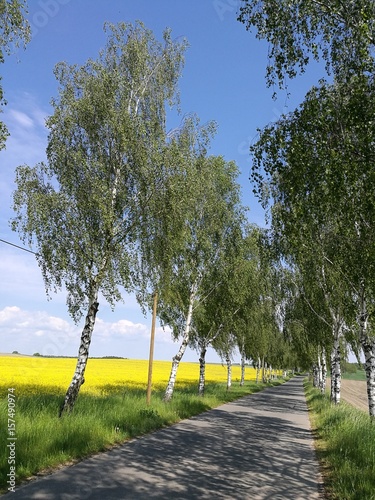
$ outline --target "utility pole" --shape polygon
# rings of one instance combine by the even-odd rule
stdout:
[[[152,319],[151,334],[150,343],[149,362],[148,379],[147,392],[147,396],[146,400],[148,406],[151,401],[152,379],[153,358],[154,352],[155,328],[156,324],[156,320],[157,306],[158,296],[157,292],[154,293],[153,312]]]

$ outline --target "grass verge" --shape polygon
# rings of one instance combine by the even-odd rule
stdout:
[[[257,392],[268,386],[281,384],[283,380],[276,380],[269,384],[257,384],[253,382],[246,382],[244,386],[235,385],[227,392],[225,384],[213,383],[207,384],[204,398],[196,395],[196,384],[185,384],[182,389],[176,390],[172,401],[168,404],[162,401],[164,391],[160,390],[153,393],[151,405],[147,407],[145,392],[139,389],[130,387],[112,388],[111,392],[102,396],[87,394],[80,395],[72,413],[60,419],[56,416],[65,392],[51,394],[46,388],[40,387],[39,394],[23,395],[16,400],[16,483],[40,473],[51,471],[60,465],[76,461],[124,442],[129,439],[175,423],[251,393]],[[9,473],[8,450],[4,445],[0,450],[0,491],[7,491],[7,474]],[[0,402],[0,442],[7,443],[7,401],[4,397]]]
[[[332,405],[327,395],[323,395],[317,389],[313,388],[311,382],[305,381],[305,391],[312,425],[315,435],[315,441],[318,458],[321,464],[328,498],[336,500],[375,500],[375,423],[371,421],[367,413],[357,409],[343,402],[338,406]]]

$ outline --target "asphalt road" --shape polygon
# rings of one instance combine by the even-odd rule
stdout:
[[[128,442],[122,446],[18,487],[15,493],[4,494],[4,500],[17,499],[69,500],[156,499],[214,499],[265,499],[312,500],[322,498],[322,483],[315,455],[301,377],[295,377],[286,383],[243,398],[146,436]]]

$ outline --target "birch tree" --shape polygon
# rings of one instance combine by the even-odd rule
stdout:
[[[356,239],[357,247],[361,248],[361,259],[357,254],[352,264],[350,280],[354,300],[357,304],[360,331],[368,367],[368,389],[369,401],[375,397],[373,357],[373,343],[370,324],[365,318],[369,319],[367,313],[362,314],[366,301],[372,302],[373,290],[370,280],[372,263],[366,258],[372,254],[370,242],[372,237],[366,232],[371,226],[369,211],[372,205],[368,202],[373,184],[368,168],[372,165],[373,125],[372,106],[369,102],[369,91],[364,89],[374,78],[374,57],[375,27],[374,23],[375,5],[372,0],[357,0],[349,2],[331,2],[311,0],[304,2],[293,0],[287,4],[273,0],[244,0],[240,8],[239,21],[245,24],[247,30],[256,29],[257,37],[270,42],[267,75],[268,86],[277,83],[282,87],[288,78],[292,78],[305,70],[311,59],[322,60],[326,63],[326,71],[332,73],[340,92],[331,92],[335,99],[326,99],[327,87],[323,86],[315,103],[315,127],[325,128],[313,137],[318,140],[319,148],[309,147],[309,155],[313,149],[315,159],[319,157],[316,150],[326,149],[321,159],[323,172],[329,158],[324,195],[330,194],[332,199],[345,200],[349,205],[342,209],[346,215],[351,214],[342,225],[344,233],[355,224]],[[360,261],[362,269],[353,280],[353,271]],[[314,144],[306,129],[305,144]],[[362,209],[353,211],[353,205]],[[364,194],[363,182],[367,188]],[[367,291],[363,295],[363,286]],[[371,409],[375,404],[369,403]],[[336,120],[339,111],[340,119]],[[375,415],[370,409],[370,415]],[[352,252],[346,254],[354,256]]]
[[[193,114],[184,117],[181,126],[168,132],[165,138],[165,143],[158,154],[160,158],[160,168],[156,169],[152,195],[149,196],[147,211],[141,214],[135,229],[137,233],[138,257],[134,278],[138,291],[137,298],[142,308],[152,308],[152,297],[154,292],[163,289],[164,296],[174,280],[173,271],[176,259],[184,248],[187,232],[185,227],[187,208],[194,197],[195,181],[195,176],[199,174],[193,164],[206,155],[207,148],[216,129],[216,125],[213,121],[201,126],[198,117]]]
[[[325,392],[327,372],[327,362],[326,353],[332,351],[332,327],[328,320],[329,316],[326,303],[322,291],[313,275],[308,281],[302,277],[299,270],[295,270],[289,280],[288,285],[290,292],[288,295],[285,308],[284,327],[284,334],[303,369],[320,368],[317,372],[319,375],[318,385],[323,393]]]
[[[275,231],[300,255],[310,253],[310,260],[315,268],[325,294],[334,326],[333,331],[336,348],[339,348],[342,328],[352,324],[353,307],[357,309],[358,323],[364,317],[361,312],[363,304],[360,298],[365,290],[365,301],[373,302],[374,253],[373,234],[371,230],[374,219],[373,200],[375,185],[373,181],[372,165],[374,154],[373,78],[369,76],[353,76],[350,80],[332,85],[323,84],[309,92],[300,108],[287,117],[283,117],[276,125],[266,128],[263,132],[255,153],[254,178],[260,194],[266,190],[259,168],[261,164],[270,176],[267,188],[274,198],[272,213]],[[372,385],[374,371],[369,360],[368,371],[368,385]],[[369,349],[368,360],[372,359],[370,342],[364,341],[363,350]],[[341,312],[332,303],[340,304]],[[356,345],[355,339],[351,338],[354,349]],[[368,394],[374,394],[369,388]]]
[[[212,314],[210,307],[213,303],[211,300],[209,305],[202,303],[198,304],[194,313],[194,325],[190,339],[189,346],[197,351],[199,356],[199,370],[198,393],[199,396],[203,396],[205,391],[206,375],[205,369],[206,365],[206,355],[209,347],[214,347],[216,342],[220,342],[221,336],[226,334],[223,323],[221,322],[222,318],[221,314]]]
[[[163,296],[167,295],[174,281],[173,268],[175,260],[183,249],[186,235],[185,224],[185,211],[191,197],[190,180],[196,172],[191,167],[192,157],[196,158],[204,156],[211,137],[215,130],[216,126],[215,122],[210,122],[204,126],[199,126],[199,118],[195,115],[189,115],[183,118],[181,126],[168,132],[165,143],[159,152],[160,166],[155,173],[155,181],[150,183],[154,188],[148,199],[148,209],[140,215],[135,229],[137,234],[137,259],[133,276],[133,280],[137,289],[137,299],[144,313],[148,309],[153,311],[153,315],[157,315],[157,298],[163,289]],[[151,381],[153,348],[151,346],[150,351],[149,385],[148,394],[151,390]]]
[[[161,295],[160,306],[160,315],[162,322],[172,327],[174,337],[182,340],[177,354],[173,357],[171,371],[164,398],[166,402],[172,398],[178,367],[190,341],[193,322],[193,312],[201,300],[203,291],[208,289],[203,284],[212,269],[220,265],[227,249],[238,226],[237,222],[242,216],[242,207],[240,201],[239,186],[237,182],[238,170],[234,162],[227,162],[221,157],[212,156],[208,157],[192,154],[188,177],[189,200],[185,204],[184,223],[185,237],[179,252],[174,257],[172,286]]]
[[[232,323],[231,328],[235,337],[238,350],[240,354],[240,362],[241,370],[240,385],[244,385],[246,360],[250,358],[249,346],[253,345],[256,334],[256,325],[254,322],[254,312],[259,306],[261,292],[259,247],[260,231],[256,226],[250,226],[247,230],[242,241],[242,245],[240,250],[237,254],[237,263],[229,282],[229,295],[232,309],[234,307],[236,313],[232,318]]]
[[[134,229],[154,191],[159,150],[165,142],[165,104],[176,102],[176,87],[183,62],[184,42],[172,42],[169,30],[164,31],[163,43],[157,41],[151,32],[141,23],[120,25],[106,25],[107,44],[97,60],[90,60],[81,67],[61,63],[56,66],[55,75],[60,85],[58,98],[53,99],[54,114],[46,121],[49,131],[46,163],[39,163],[34,167],[22,166],[17,169],[17,189],[14,196],[14,207],[17,214],[13,221],[13,229],[18,230],[22,238],[37,249],[37,260],[43,274],[47,293],[66,287],[68,311],[77,323],[85,313],[85,324],[82,332],[76,368],[59,413],[72,410],[84,378],[95,321],[98,310],[100,292],[112,307],[121,299],[121,289],[132,289],[131,274],[136,246]]]
[[[252,228],[246,228],[244,234],[239,220],[237,235],[233,234],[233,241],[231,245],[226,247],[225,255],[220,264],[211,269],[202,287],[202,299],[195,311],[194,324],[190,345],[199,352],[199,360],[200,366],[198,394],[203,395],[205,383],[205,356],[209,346],[213,347],[223,357],[230,368],[230,355],[228,360],[227,353],[232,351],[235,346],[236,340],[243,339],[242,363],[242,373],[244,377],[245,354],[244,349],[244,325],[241,318],[248,313],[253,304],[249,294],[253,293],[253,287],[248,287],[251,278],[255,280],[249,265],[254,266],[254,262],[249,263],[249,252],[250,231],[257,231]]]

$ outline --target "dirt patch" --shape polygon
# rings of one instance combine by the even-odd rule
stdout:
[[[341,399],[354,406],[357,408],[368,412],[368,403],[366,381],[360,381],[341,379]],[[327,383],[326,387],[328,394],[330,390],[330,379],[327,378]]]
[[[341,382],[341,396],[343,400],[352,405],[364,411],[368,411],[368,403],[366,381],[361,381],[347,380],[343,379]]]

